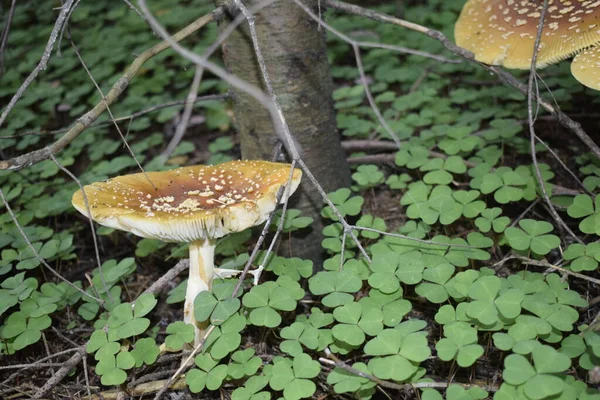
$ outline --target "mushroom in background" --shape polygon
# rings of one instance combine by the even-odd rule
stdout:
[[[511,69],[530,69],[538,24],[544,2],[540,0],[469,0],[465,5],[455,26],[455,38],[457,45],[474,53],[476,60],[489,65],[501,65]],[[536,67],[543,68],[571,57],[595,45],[600,44],[600,2],[576,0],[549,0],[543,31],[541,36]],[[598,89],[587,84],[587,80],[582,80],[574,76],[583,84],[592,88]]]
[[[571,66],[571,73],[579,82],[588,87],[600,91],[600,46],[592,47],[578,54],[573,60]]]
[[[202,336],[202,321],[196,321],[194,315],[194,300],[201,291],[211,291],[213,276],[226,277],[234,275],[242,271],[214,268],[214,252],[217,239],[233,232],[238,232],[263,223],[277,206],[277,194],[280,188],[287,188],[290,196],[297,188],[302,175],[299,169],[290,170],[292,165],[262,161],[234,161],[212,166],[197,166],[185,167],[163,172],[140,173],[116,177],[105,182],[94,183],[84,187],[92,218],[101,225],[130,232],[138,236],[170,242],[189,242],[190,265],[184,310],[184,322],[195,325],[196,335],[195,344],[199,343]],[[83,194],[80,189],[73,196],[72,203],[77,210],[88,216]]]

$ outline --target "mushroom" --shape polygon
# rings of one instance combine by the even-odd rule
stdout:
[[[600,46],[594,46],[578,54],[573,60],[571,66],[571,73],[579,82],[588,87],[595,90],[600,90]]]
[[[457,45],[474,53],[476,60],[486,64],[503,66],[513,69],[530,69],[539,20],[544,2],[540,0],[469,0],[465,5],[455,26],[455,38]],[[542,68],[568,58],[593,45],[600,43],[600,1],[564,0],[549,0],[544,26],[540,42],[536,67]]]
[[[97,182],[84,187],[92,219],[105,226],[130,232],[138,236],[170,242],[189,242],[190,267],[184,309],[184,322],[194,324],[196,332],[195,344],[202,338],[202,321],[196,321],[194,314],[194,300],[201,291],[211,291],[213,276],[225,277],[233,275],[241,271],[214,268],[214,252],[217,239],[233,232],[238,232],[263,223],[277,205],[277,192],[286,186],[290,195],[298,188],[302,173],[298,168],[291,171],[291,165],[261,161],[234,161],[212,166],[199,166],[184,167],[168,171],[140,173],[116,177],[105,182]],[[75,208],[84,215],[89,216],[82,190],[73,195],[72,202]]]

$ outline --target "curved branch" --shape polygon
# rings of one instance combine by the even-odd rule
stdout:
[[[64,148],[81,133],[87,128],[122,94],[129,84],[137,74],[144,63],[171,46],[170,41],[163,41],[139,55],[123,75],[113,86],[106,96],[92,109],[79,118],[76,122],[63,136],[53,143],[41,149],[33,151],[11,159],[0,162],[0,170],[8,170],[15,171],[40,162],[50,158],[50,156],[56,154]],[[171,40],[176,42],[180,41],[204,26],[209,23],[219,19],[223,13],[223,8],[217,8],[211,13],[199,18],[172,36]]]
[[[15,94],[14,94],[9,103],[3,110],[0,116],[0,127],[2,126],[8,115],[27,89],[36,78],[42,70],[46,68],[56,41],[60,32],[66,21],[72,7],[74,0],[70,0],[61,6],[61,11],[55,23],[47,43],[46,47],[38,64],[25,80]]]

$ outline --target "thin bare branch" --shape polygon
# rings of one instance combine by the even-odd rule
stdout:
[[[166,273],[143,292],[143,294],[149,293],[153,294],[157,292],[168,283],[173,281],[175,277],[188,268],[189,268],[189,259],[185,259],[180,261]]]
[[[207,24],[217,19],[222,15],[223,9],[219,8],[211,13],[199,18],[168,39],[145,51],[136,58],[131,65],[123,75],[113,86],[104,98],[92,109],[79,118],[73,126],[60,138],[50,145],[45,147],[5,161],[0,161],[0,170],[19,170],[23,168],[40,162],[50,158],[50,154],[55,154],[64,148],[82,132],[87,128],[105,111],[107,106],[113,103],[123,92],[132,80],[137,74],[144,63],[148,60],[170,47],[171,44],[179,41],[185,38]]]
[[[276,231],[268,248],[264,256],[264,262],[269,259],[270,254],[273,250],[274,246],[277,241],[278,237],[283,230],[285,220],[285,216],[288,205],[290,194],[289,188],[290,188],[293,176],[294,169],[296,165],[296,161],[294,160],[291,165],[289,176],[285,190],[281,193],[284,197],[284,201],[281,213],[281,217],[278,224]],[[266,225],[265,228],[269,228]],[[279,204],[279,199],[277,203]],[[270,214],[273,215],[274,213]]]
[[[597,285],[600,285],[600,280],[586,275],[571,271],[571,270],[552,264],[544,260],[536,260],[521,256],[517,255],[513,255],[507,259],[516,259],[521,260],[523,264],[526,264],[538,266],[550,268],[558,271],[562,273],[588,281]]]
[[[252,264],[256,258],[259,250],[266,237],[276,210],[274,210],[269,215],[264,225],[261,233],[252,251],[248,260],[245,265],[232,294],[232,298],[236,296],[241,288],[241,286]],[[282,231],[285,217],[285,211],[287,207],[289,199],[289,188],[293,175],[293,171],[295,167],[295,162],[293,162],[291,168],[285,192],[285,198],[283,206],[282,214],[279,225],[268,249],[263,258],[262,264],[268,263],[269,256],[277,239],[277,235]],[[284,190],[280,190],[277,195],[276,204],[279,204],[284,194]],[[277,159],[277,153],[274,158]]]
[[[361,48],[376,48],[390,50],[395,52],[408,54],[431,59],[442,63],[455,64],[459,64],[465,62],[460,59],[451,59],[435,54],[394,45],[382,43],[373,42],[355,41],[354,43]]]
[[[71,8],[61,29],[58,41],[57,50],[57,56],[62,59],[62,50],[61,52],[62,45],[62,41],[64,34],[64,33],[68,28],[68,22],[70,19],[73,13],[81,2],[81,0],[76,0],[72,7]]]
[[[347,364],[336,356],[326,347],[324,351],[327,357],[328,358],[318,358],[321,363],[340,368],[355,375],[369,380],[375,382],[380,386],[391,389],[402,391],[429,388],[446,389],[451,384],[459,385],[466,389],[474,387],[478,387],[487,391],[492,392],[498,391],[499,387],[486,384],[480,384],[449,382],[421,382],[402,384],[398,384],[393,382],[382,380],[370,374],[357,369]]]
[[[355,226],[351,226],[351,229],[366,231],[376,233],[387,236],[394,237],[407,240],[412,241],[419,243],[438,246],[445,247],[472,249],[481,249],[487,247],[482,247],[474,246],[459,244],[446,243],[438,242],[430,240],[420,239],[400,234],[393,233],[387,232],[372,228],[368,227]]]
[[[0,370],[18,369],[22,369],[37,368],[38,365],[45,365],[44,362],[53,358],[56,358],[62,355],[68,354],[78,350],[78,348],[73,348],[58,352],[42,358],[32,363],[28,364],[17,364],[0,366]]]
[[[181,141],[186,131],[191,115],[194,103],[197,97],[199,87],[202,77],[204,69],[200,66],[197,66],[195,72],[186,101],[186,106],[184,107],[184,111],[175,133],[165,150],[161,153],[161,157],[166,161]]]
[[[34,399],[41,399],[49,391],[64,379],[70,371],[73,368],[79,363],[86,354],[84,347],[78,349],[72,357],[64,363],[62,367],[49,379],[45,383],[32,397]]]
[[[58,278],[81,293],[83,295],[92,299],[97,302],[101,305],[104,305],[104,301],[88,293],[72,283],[61,275],[44,260],[40,255],[33,245],[24,231],[16,216],[6,198],[1,188],[0,191],[0,198],[4,204],[11,218],[25,242],[30,250],[42,265]]]
[[[4,63],[6,47],[9,35],[11,25],[15,10],[16,0],[12,0],[10,8],[5,21],[4,22],[4,27],[0,35],[0,78],[3,74],[4,70]]]
[[[82,193],[85,207],[87,212],[88,218],[90,224],[90,228],[92,235],[98,272],[100,276],[104,291],[108,295],[110,300],[113,301],[112,295],[110,292],[105,279],[100,258],[100,254],[96,232],[94,226],[94,222],[91,216],[92,214],[87,195],[83,189],[83,186],[78,178],[71,172],[60,163],[52,153],[51,156],[51,160],[65,173],[74,181],[75,181]]]
[[[534,44],[532,59],[528,81],[527,100],[527,106],[529,123],[530,141],[530,149],[535,173],[542,197],[546,203],[549,211],[556,223],[562,227],[566,232],[578,242],[583,244],[582,240],[578,238],[566,224],[557,212],[552,203],[547,193],[545,186],[545,182],[540,171],[537,159],[536,148],[535,120],[533,112],[533,93],[534,79],[536,75],[536,65],[541,37],[543,31],[546,14],[548,7],[548,0],[544,0],[539,20],[536,38]]]
[[[544,146],[544,147],[554,158],[563,168],[571,177],[583,191],[587,193],[588,195],[593,196],[593,195],[584,185],[577,176],[563,161],[553,149],[538,136],[534,134],[535,139]],[[540,118],[535,118],[538,119]]]
[[[186,370],[193,365],[192,361],[197,354],[201,351],[208,337],[213,332],[216,327],[214,325],[210,325],[199,342],[177,370],[175,372],[163,385],[161,389],[155,394],[154,400],[159,400],[165,392],[179,376],[181,374]]]
[[[67,27],[67,35],[73,49],[80,63],[86,72],[88,76],[101,96],[102,101],[105,102],[105,107],[124,145],[138,167],[142,173],[155,190],[158,190],[154,184],[146,173],[122,132],[118,124],[114,121],[114,116],[108,104],[105,99],[104,93],[91,73],[86,64],[77,47],[72,39],[70,33],[70,31]]]
[[[128,0],[122,0],[126,5],[138,15],[141,19],[145,20],[144,15]]]
[[[381,150],[385,150],[392,151],[397,150],[397,146],[393,143],[383,140],[345,140],[341,142],[343,148],[347,151],[357,151],[374,150],[376,151]]]
[[[11,110],[13,109],[17,102],[23,95],[32,82],[36,79],[40,72],[46,68],[59,33],[63,26],[71,9],[74,0],[67,0],[62,6],[51,33],[45,49],[39,62],[22,84],[15,94],[13,96],[0,115],[0,127],[2,126]]]

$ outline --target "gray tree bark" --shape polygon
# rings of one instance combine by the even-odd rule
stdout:
[[[272,85],[293,135],[302,148],[304,161],[323,187],[328,192],[351,185],[350,172],[337,130],[332,97],[332,83],[326,51],[325,29],[318,30],[318,24],[291,1],[280,0],[254,14],[258,38]],[[278,141],[268,111],[254,99],[241,91],[234,90],[234,109],[236,126],[240,135],[242,158],[247,159],[271,159]],[[290,207],[302,209],[304,215],[311,216],[314,220],[311,232],[301,237],[296,236],[280,248],[280,254],[311,259],[317,263],[316,267],[320,268],[322,249],[320,244],[323,225],[321,221],[320,210],[323,204],[322,198],[305,178],[297,193],[292,197]],[[222,49],[224,62],[230,73],[266,90],[252,44],[248,24],[244,23],[224,42]],[[251,9],[261,0],[244,0],[246,7]],[[231,14],[220,25],[223,30],[236,16]],[[309,0],[308,4],[317,12],[317,0]],[[231,3],[224,0],[215,0],[217,5]]]

